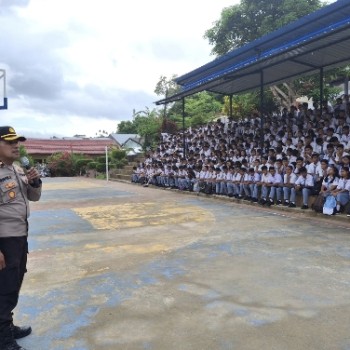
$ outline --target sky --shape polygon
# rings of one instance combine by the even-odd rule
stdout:
[[[203,35],[219,18],[223,8],[236,4],[239,0],[219,0],[202,2],[198,0],[179,0],[175,1],[153,0],[132,0],[126,1],[108,0],[0,0],[0,69],[6,69],[9,110],[0,110],[0,125],[11,125],[20,133],[30,137],[68,137],[77,134],[92,137],[102,129],[110,133],[116,131],[118,122],[132,119],[133,111],[155,108],[154,101],[160,99],[153,93],[160,76],[182,75],[214,59],[210,53],[211,47]]]

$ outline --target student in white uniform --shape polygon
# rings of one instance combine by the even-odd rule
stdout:
[[[333,190],[331,194],[336,197],[337,202],[337,206],[336,209],[339,214],[342,205],[343,209],[349,201],[349,193],[350,185],[349,172],[349,168],[343,168],[340,174],[340,178],[337,186],[335,190]]]
[[[312,190],[314,186],[314,181],[312,175],[308,174],[307,175],[307,170],[304,166],[299,169],[299,176],[295,183],[295,188],[298,193],[299,190],[302,194],[303,200],[303,204],[301,208],[302,209],[308,209],[308,200]]]
[[[266,185],[271,188],[270,189],[269,199],[267,202],[268,205],[273,205],[275,202],[275,196],[277,201],[276,203],[278,205],[282,205],[282,194],[283,180],[281,175],[277,173],[275,167],[270,167],[269,170],[268,184]]]
[[[254,171],[254,168],[250,168],[247,173],[245,179],[245,186],[247,186],[249,195],[250,195],[250,200],[253,202],[258,202],[258,184],[260,181],[260,175],[259,173]]]
[[[286,173],[284,176],[283,192],[284,198],[284,206],[292,207],[292,208],[296,207],[295,200],[296,196],[295,187],[295,183],[297,179],[297,175],[293,173],[294,166],[290,165],[286,167]]]
[[[267,166],[262,166],[261,171],[261,180],[258,184],[259,187],[261,187],[261,193],[260,204],[264,205],[267,201],[267,197],[269,192],[269,187],[267,187],[269,176]]]

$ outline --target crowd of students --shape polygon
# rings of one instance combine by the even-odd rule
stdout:
[[[332,106],[326,102],[319,108],[309,109],[307,104],[301,104],[298,108],[292,105],[289,111],[285,108],[282,112],[264,116],[263,123],[258,115],[254,114],[243,120],[236,121],[232,118],[225,118],[197,128],[190,128],[185,131],[185,135],[181,132],[171,135],[163,135],[163,139],[155,150],[148,152],[143,163],[139,163],[134,169],[132,181],[147,186],[151,184],[158,186],[220,195],[258,202],[262,205],[282,205],[296,208],[296,197],[299,192],[302,197],[302,209],[309,209],[309,195],[321,194],[326,199],[329,195],[335,198],[335,213],[343,212],[349,201],[350,181],[349,177],[350,149],[350,105],[348,96],[344,95]]]

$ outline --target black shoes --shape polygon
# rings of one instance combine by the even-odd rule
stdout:
[[[20,327],[13,325],[11,325],[11,328],[14,339],[20,339],[25,337],[31,334],[32,330],[32,329],[30,326]]]
[[[11,327],[7,327],[9,328],[3,329],[0,333],[0,349],[3,350],[25,350],[24,348],[17,344],[16,339],[15,341],[14,336]]]
[[[305,204],[300,208],[303,209],[309,209],[308,205],[305,205]]]
[[[292,202],[291,202],[288,207],[292,208],[296,208],[296,204]]]

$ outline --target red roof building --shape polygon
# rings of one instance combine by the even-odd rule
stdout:
[[[55,153],[62,152],[69,152],[83,154],[89,156],[101,156],[105,154],[106,145],[108,147],[114,146],[119,148],[115,140],[108,138],[101,138],[79,139],[72,138],[62,139],[34,139],[28,138],[26,142],[23,143],[29,155],[36,161],[42,162],[48,157]]]

